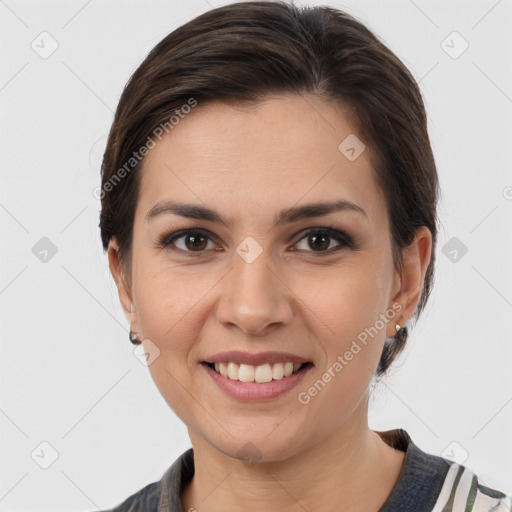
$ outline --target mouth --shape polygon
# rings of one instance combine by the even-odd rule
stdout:
[[[230,380],[248,383],[258,383],[262,384],[274,381],[278,381],[299,373],[304,373],[313,366],[313,362],[306,362],[302,363],[289,361],[283,362],[266,363],[255,365],[241,363],[241,364],[231,361],[211,362],[203,360],[202,364],[209,367],[218,374]]]
[[[230,397],[240,401],[267,401],[281,397],[285,400],[290,391],[298,385],[315,366],[312,361],[294,354],[285,352],[270,352],[252,353],[245,351],[232,350],[208,356],[200,363],[218,389]]]

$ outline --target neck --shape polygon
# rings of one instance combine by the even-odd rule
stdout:
[[[246,512],[266,510],[283,512],[301,510],[339,510],[342,503],[345,512],[362,512],[377,511],[384,503],[397,480],[405,453],[391,448],[374,432],[368,428],[366,414],[362,414],[364,425],[359,421],[347,422],[321,442],[286,459],[275,462],[260,462],[252,466],[244,465],[241,461],[223,454],[202,438],[190,432],[194,453],[195,475],[185,490],[183,500],[184,510],[196,510],[202,512],[233,511],[242,509]]]

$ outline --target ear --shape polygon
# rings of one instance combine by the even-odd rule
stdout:
[[[130,325],[130,329],[134,332],[139,332],[137,317],[132,297],[131,283],[129,281],[123,271],[119,256],[119,246],[116,240],[112,238],[109,243],[107,251],[108,251],[109,268],[118,288],[119,299],[126,317]]]
[[[416,230],[415,237],[411,245],[402,250],[403,264],[402,272],[396,276],[392,300],[391,304],[398,303],[403,307],[395,318],[388,324],[387,333],[387,337],[394,337],[396,333],[395,324],[399,324],[402,328],[414,313],[421,297],[426,271],[430,262],[432,245],[432,234],[426,226],[422,226]]]

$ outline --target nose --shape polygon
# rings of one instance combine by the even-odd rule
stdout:
[[[217,318],[219,322],[228,327],[236,326],[248,334],[263,336],[270,330],[290,323],[293,317],[293,293],[286,285],[284,277],[274,270],[270,260],[263,251],[254,261],[248,262],[237,253],[234,257],[233,267],[226,277],[222,280],[222,286],[216,310]]]

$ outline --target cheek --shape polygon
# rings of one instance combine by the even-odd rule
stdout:
[[[144,262],[140,261],[141,266],[135,288],[138,324],[144,336],[153,342],[159,351],[159,355],[148,367],[151,376],[162,397],[177,416],[187,423],[189,419],[192,396],[185,391],[190,389],[190,372],[197,363],[191,355],[195,344],[200,335],[200,322],[197,315],[200,310],[199,302],[204,293],[205,279],[187,277],[185,273],[170,269],[164,270],[153,261]]]
[[[384,295],[380,293],[375,269],[366,266],[364,271],[351,268],[339,274],[337,278],[330,281],[321,300],[315,299],[315,315],[323,321],[318,324],[318,330],[326,331],[321,325],[328,326],[327,334],[319,337],[318,341],[322,346],[324,354],[318,369],[317,378],[310,388],[301,388],[303,400],[310,400],[308,415],[315,429],[334,428],[344,422],[358,406],[368,387],[379,361],[386,335],[386,322],[382,319],[387,307]],[[320,418],[317,423],[316,417]]]
[[[357,339],[364,339],[364,333],[370,330],[373,334],[372,338],[385,339],[385,329],[380,318],[387,308],[387,298],[383,284],[382,270],[379,265],[369,264],[357,264],[335,269],[327,275],[321,278],[315,283],[308,279],[300,279],[301,288],[296,292],[312,310],[324,326],[330,340],[328,344],[331,356],[347,349],[351,341]]]
[[[320,319],[315,330],[326,334],[317,336],[322,347],[323,355],[318,371],[321,380],[316,387],[322,391],[317,393],[322,396],[312,408],[319,408],[317,412],[330,417],[335,422],[350,412],[357,404],[368,386],[380,359],[386,335],[386,324],[391,320],[385,316],[388,307],[381,265],[376,261],[369,260],[365,265],[352,265],[337,269],[330,277],[323,282],[323,292],[321,298],[315,294],[307,295],[310,282],[304,280],[301,292],[315,314],[315,318]],[[329,409],[329,401],[338,405]]]
[[[194,325],[199,325],[192,321],[206,292],[215,284],[215,280],[210,276],[198,268],[197,272],[167,266],[162,261],[162,256],[154,256],[140,259],[137,263],[139,270],[135,284],[135,304],[138,316],[139,325],[145,336],[153,340],[163,350],[177,349],[186,342],[186,335],[191,338],[194,333]]]

